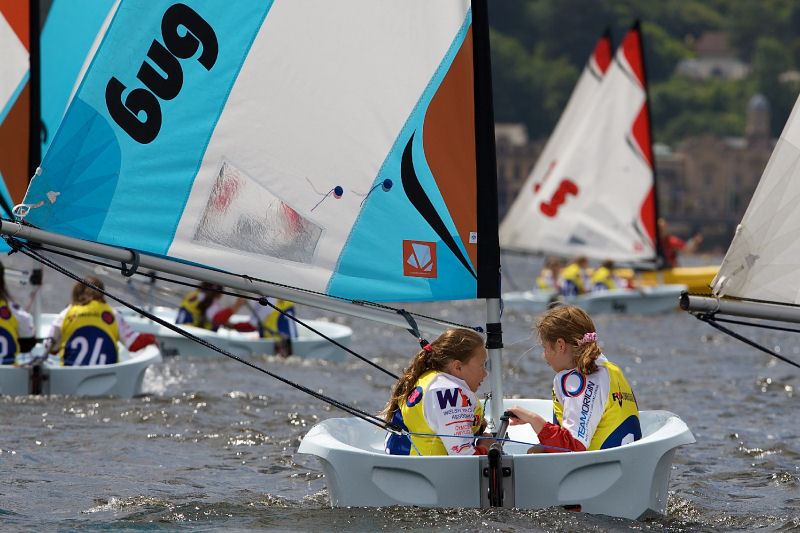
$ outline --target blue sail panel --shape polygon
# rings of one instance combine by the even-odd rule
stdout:
[[[44,130],[42,137],[42,153],[45,153],[63,116],[70,96],[77,82],[88,53],[103,23],[114,5],[114,0],[56,0],[52,3],[45,19],[40,38],[41,42],[41,119]]]
[[[251,1],[237,3],[237,8],[209,0],[175,4],[171,2],[122,2],[89,69],[42,164],[42,174],[32,182],[24,203],[43,206],[30,211],[28,221],[63,234],[163,254],[168,248],[210,136],[254,36],[271,3]],[[142,213],[146,196],[146,216],[134,216]],[[219,35],[225,35],[224,46],[220,46]],[[205,20],[214,20],[213,29]],[[65,180],[64,172],[74,176]]]

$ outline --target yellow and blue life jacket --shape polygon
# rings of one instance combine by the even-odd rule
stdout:
[[[596,450],[620,446],[626,435],[632,434],[635,440],[641,439],[642,435],[636,399],[631,388],[619,367],[611,362],[606,361],[599,364],[608,370],[610,379],[608,396],[606,400],[602,416],[591,439],[590,444],[587,450]],[[555,390],[553,390],[554,423],[562,427],[563,413],[563,407],[556,397]]]
[[[278,299],[275,305],[279,310],[273,309],[259,324],[259,332],[261,337],[278,339],[287,337],[292,338],[297,338],[297,330],[295,322],[286,315],[295,315],[295,304],[287,300]]]
[[[421,435],[400,435],[390,434],[386,443],[386,450],[393,455],[449,455],[441,437],[433,435],[437,432],[426,423],[423,405],[423,397],[432,381],[440,372],[432,369],[422,374],[405,400],[395,412],[392,422],[411,433],[417,433]],[[473,436],[479,431],[483,418],[483,405],[477,400],[473,408],[474,413],[472,429]],[[457,400],[457,396],[452,396],[452,406]]]
[[[614,277],[612,271],[606,267],[600,266],[592,275],[591,279],[593,290],[611,290],[615,289]]]
[[[18,321],[11,308],[10,303],[0,298],[0,355],[3,365],[9,365],[16,364],[16,357],[19,352]]]
[[[203,300],[203,293],[199,291],[195,291],[188,294],[182,301],[179,308],[178,315],[175,322],[177,324],[185,324],[206,329],[213,330],[213,323],[208,320],[203,320],[202,312],[199,307]]]
[[[68,366],[110,364],[118,362],[118,353],[117,342],[119,338],[118,326],[114,312],[108,304],[96,300],[83,305],[73,305],[68,309],[61,327],[61,343],[59,353],[62,365]]]

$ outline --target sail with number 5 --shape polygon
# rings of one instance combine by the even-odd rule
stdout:
[[[568,133],[562,133],[560,122],[556,130],[559,147],[552,158],[540,159],[501,226],[501,245],[506,248],[566,257],[582,254],[591,258],[631,262],[653,261],[656,257],[656,220],[654,178],[646,88],[643,68],[640,29],[637,25],[626,33],[611,63],[589,97],[585,97],[579,113],[569,112]],[[602,65],[594,53],[588,67],[593,72],[594,64]],[[548,179],[536,179],[543,172]]]
[[[598,95],[598,88],[613,59],[613,54],[610,30],[606,30],[595,46],[556,125],[531,172],[518,194],[499,228],[501,244],[504,248],[525,250],[529,251],[537,242],[529,237],[529,216],[526,212],[537,203],[538,193],[546,180],[552,176],[556,166],[562,164],[578,128],[592,110]]]
[[[500,226],[500,243],[506,249],[570,259],[580,256],[599,262],[613,261],[653,268],[657,262],[658,246],[656,235],[656,194],[649,114],[640,27],[638,22],[626,33],[612,59],[603,40],[598,43],[559,122],[544,151]],[[598,282],[599,292],[585,285],[580,295],[567,295],[566,299],[592,313],[620,313],[654,314],[675,310],[683,284],[661,284],[633,289],[620,280]],[[507,292],[503,296],[507,307],[542,312],[556,296],[556,286],[542,289]]]

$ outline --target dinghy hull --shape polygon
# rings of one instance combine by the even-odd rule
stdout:
[[[194,357],[224,357],[220,353],[185,337],[134,312],[124,311],[125,320],[136,331],[154,334],[165,357],[176,355]],[[181,325],[188,332],[237,356],[277,354],[274,340],[259,337],[257,332],[241,332],[221,327],[217,332],[191,326]],[[302,326],[298,326],[298,337],[291,341],[292,355],[303,358],[319,359],[337,362],[345,360],[348,354],[344,350]],[[349,347],[352,331],[348,326],[320,320],[309,320],[304,322],[345,347]],[[159,307],[152,312],[158,317],[172,324],[178,310]],[[246,316],[234,315],[232,322],[243,322],[248,320]]]
[[[678,446],[695,442],[692,433],[679,417],[666,411],[644,411],[640,413],[644,437],[640,441],[613,449],[578,453],[526,454],[527,448],[538,440],[529,426],[510,427],[509,438],[521,442],[505,444],[505,458],[513,462],[513,486],[505,489],[504,506],[526,509],[566,506],[587,512],[635,519],[653,513],[664,514],[672,459]],[[384,433],[359,419],[328,419],[315,426],[304,438],[298,451],[320,457],[332,505],[338,507],[407,505],[464,508],[481,507],[482,458],[478,456],[466,457],[433,456],[429,457],[389,456],[383,452]],[[517,404],[536,411],[547,418],[551,417],[552,401],[530,400],[506,400],[506,406]]]
[[[579,306],[591,315],[603,313],[625,313],[646,315],[663,313],[678,310],[681,292],[687,289],[685,285],[673,284],[675,285],[662,285],[637,289],[616,289],[607,291],[595,292],[570,298],[563,298],[551,292],[535,290],[530,291],[510,292],[503,295],[504,307],[521,311],[538,312],[544,312],[552,302],[561,301]]]
[[[133,354],[120,348],[120,362],[106,365],[72,366],[60,366],[57,358],[51,357],[40,366],[42,379],[39,394],[66,395],[72,396],[95,397],[113,396],[123,398],[130,398],[144,394],[143,383],[145,372],[149,366],[162,361],[161,353],[156,346],[150,345]],[[5,365],[0,367],[0,394],[17,396],[31,394],[31,374],[34,370],[29,366],[15,366]]]

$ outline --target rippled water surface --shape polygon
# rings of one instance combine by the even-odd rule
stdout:
[[[799,370],[725,336],[685,312],[656,316],[597,315],[595,322],[604,352],[623,368],[633,386],[641,409],[665,409],[677,413],[690,427],[698,442],[678,449],[673,466],[666,517],[635,521],[549,509],[536,511],[393,508],[369,509],[331,509],[318,459],[295,453],[301,438],[315,422],[343,414],[309,396],[231,359],[171,358],[147,371],[146,396],[132,399],[52,397],[0,397],[0,470],[0,522],[2,530],[114,530],[417,531],[706,531],[800,531],[800,416],[798,412]],[[392,379],[355,359],[338,364],[263,356],[253,362],[281,376],[367,410],[378,411],[386,400]],[[552,372],[531,348],[532,316],[507,310],[503,315],[505,395],[549,398]],[[417,346],[408,332],[355,319],[339,319],[354,328],[352,348],[398,374]],[[409,305],[414,310],[468,324],[482,324],[484,307],[471,301]],[[800,362],[800,344],[792,334],[741,330]],[[72,282],[46,272],[44,311],[56,311],[65,303]],[[507,285],[530,285],[536,269],[520,258],[504,258]],[[304,308],[304,316],[319,317],[321,313]]]

